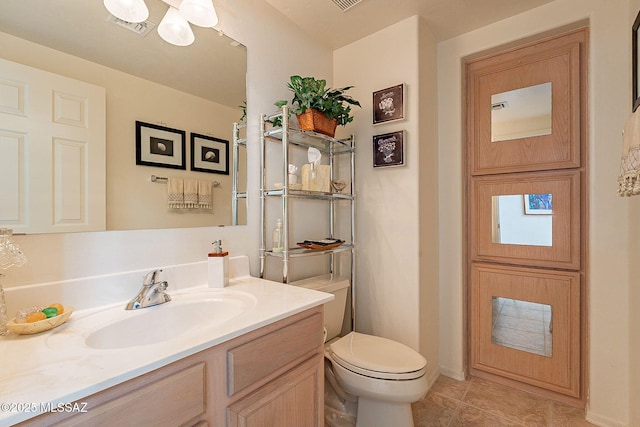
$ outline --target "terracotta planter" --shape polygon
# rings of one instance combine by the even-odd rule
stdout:
[[[334,138],[337,125],[337,119],[328,120],[324,114],[316,110],[308,109],[303,114],[296,115],[300,129],[304,130],[317,132]]]

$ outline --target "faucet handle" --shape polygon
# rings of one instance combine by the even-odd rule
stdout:
[[[162,269],[158,269],[150,272],[145,276],[143,283],[143,285],[147,286],[156,283],[157,279],[159,276],[160,272],[162,272]]]

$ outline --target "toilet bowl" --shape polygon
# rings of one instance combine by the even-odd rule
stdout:
[[[410,427],[414,426],[411,408],[411,403],[422,399],[426,394],[428,387],[426,376],[426,360],[411,348],[389,339],[352,332],[332,343],[328,348],[327,355],[332,364],[334,374],[339,385],[348,393],[358,397],[357,421],[356,426],[375,427],[379,426]]]
[[[334,275],[325,275],[298,281],[291,284],[334,294],[335,299],[325,304],[325,337],[328,342],[325,348],[325,355],[331,364],[332,373],[341,391],[358,399],[356,427],[414,427],[410,403],[423,399],[428,390],[426,375],[426,359],[409,347],[392,340],[356,332],[351,332],[340,339],[349,286],[349,280]]]

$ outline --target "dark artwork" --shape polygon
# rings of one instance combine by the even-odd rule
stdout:
[[[401,131],[381,135],[374,135],[373,140],[374,148],[373,146],[374,167],[393,166],[404,165],[403,132]]]
[[[404,92],[402,84],[379,91],[373,92],[373,123],[376,124],[400,119],[404,118],[404,110],[403,106],[404,102],[403,98]]]
[[[216,163],[220,163],[220,150],[218,149],[202,146],[201,160],[204,162]]]
[[[170,157],[174,156],[173,141],[155,137],[150,137],[150,153],[158,155],[165,155]]]

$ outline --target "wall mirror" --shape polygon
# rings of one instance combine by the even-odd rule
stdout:
[[[491,95],[491,142],[497,142],[552,134],[552,82],[548,82],[541,84],[526,87]]]
[[[493,213],[492,230],[492,242],[500,244],[543,246],[552,246],[553,236],[553,209],[551,192],[541,194],[525,194],[492,196],[492,209]]]
[[[574,370],[580,366],[580,273],[576,272],[473,262],[470,271],[470,331],[472,347],[470,365],[475,368],[485,368],[489,372],[503,374],[509,378],[537,386],[544,386],[560,393],[575,396],[579,391],[580,379]]]
[[[566,36],[535,43],[520,49],[498,55],[489,55],[467,63],[467,140],[472,150],[469,157],[471,175],[481,175],[580,167],[580,142],[584,136],[583,132],[581,96],[581,66],[582,50],[580,36],[572,33]]]
[[[507,174],[475,177],[472,181],[469,228],[471,256],[477,260],[563,268],[573,268],[580,263],[580,224],[579,219],[580,206],[578,197],[580,190],[579,171]]]
[[[551,305],[494,296],[492,300],[492,343],[514,349],[552,358],[553,353],[552,344],[552,309]]]
[[[246,101],[246,47],[214,29],[191,26],[197,40],[189,47],[172,46],[160,38],[156,30],[169,5],[160,0],[147,0],[150,23],[129,28],[117,24],[100,1],[48,0],[3,0],[0,4],[0,57],[36,68],[100,86],[106,89],[107,120],[106,177],[106,230],[121,230],[232,225],[232,169],[229,174],[184,170],[135,165],[135,120],[185,131],[188,151],[190,133],[228,141],[230,155],[232,151],[233,122],[240,121]],[[167,181],[158,180],[152,183],[151,175],[215,181],[221,184],[213,189],[213,208],[211,212],[171,212],[167,207]],[[246,154],[241,147],[237,175],[240,191],[246,191]],[[240,200],[238,224],[246,224],[246,201]]]

